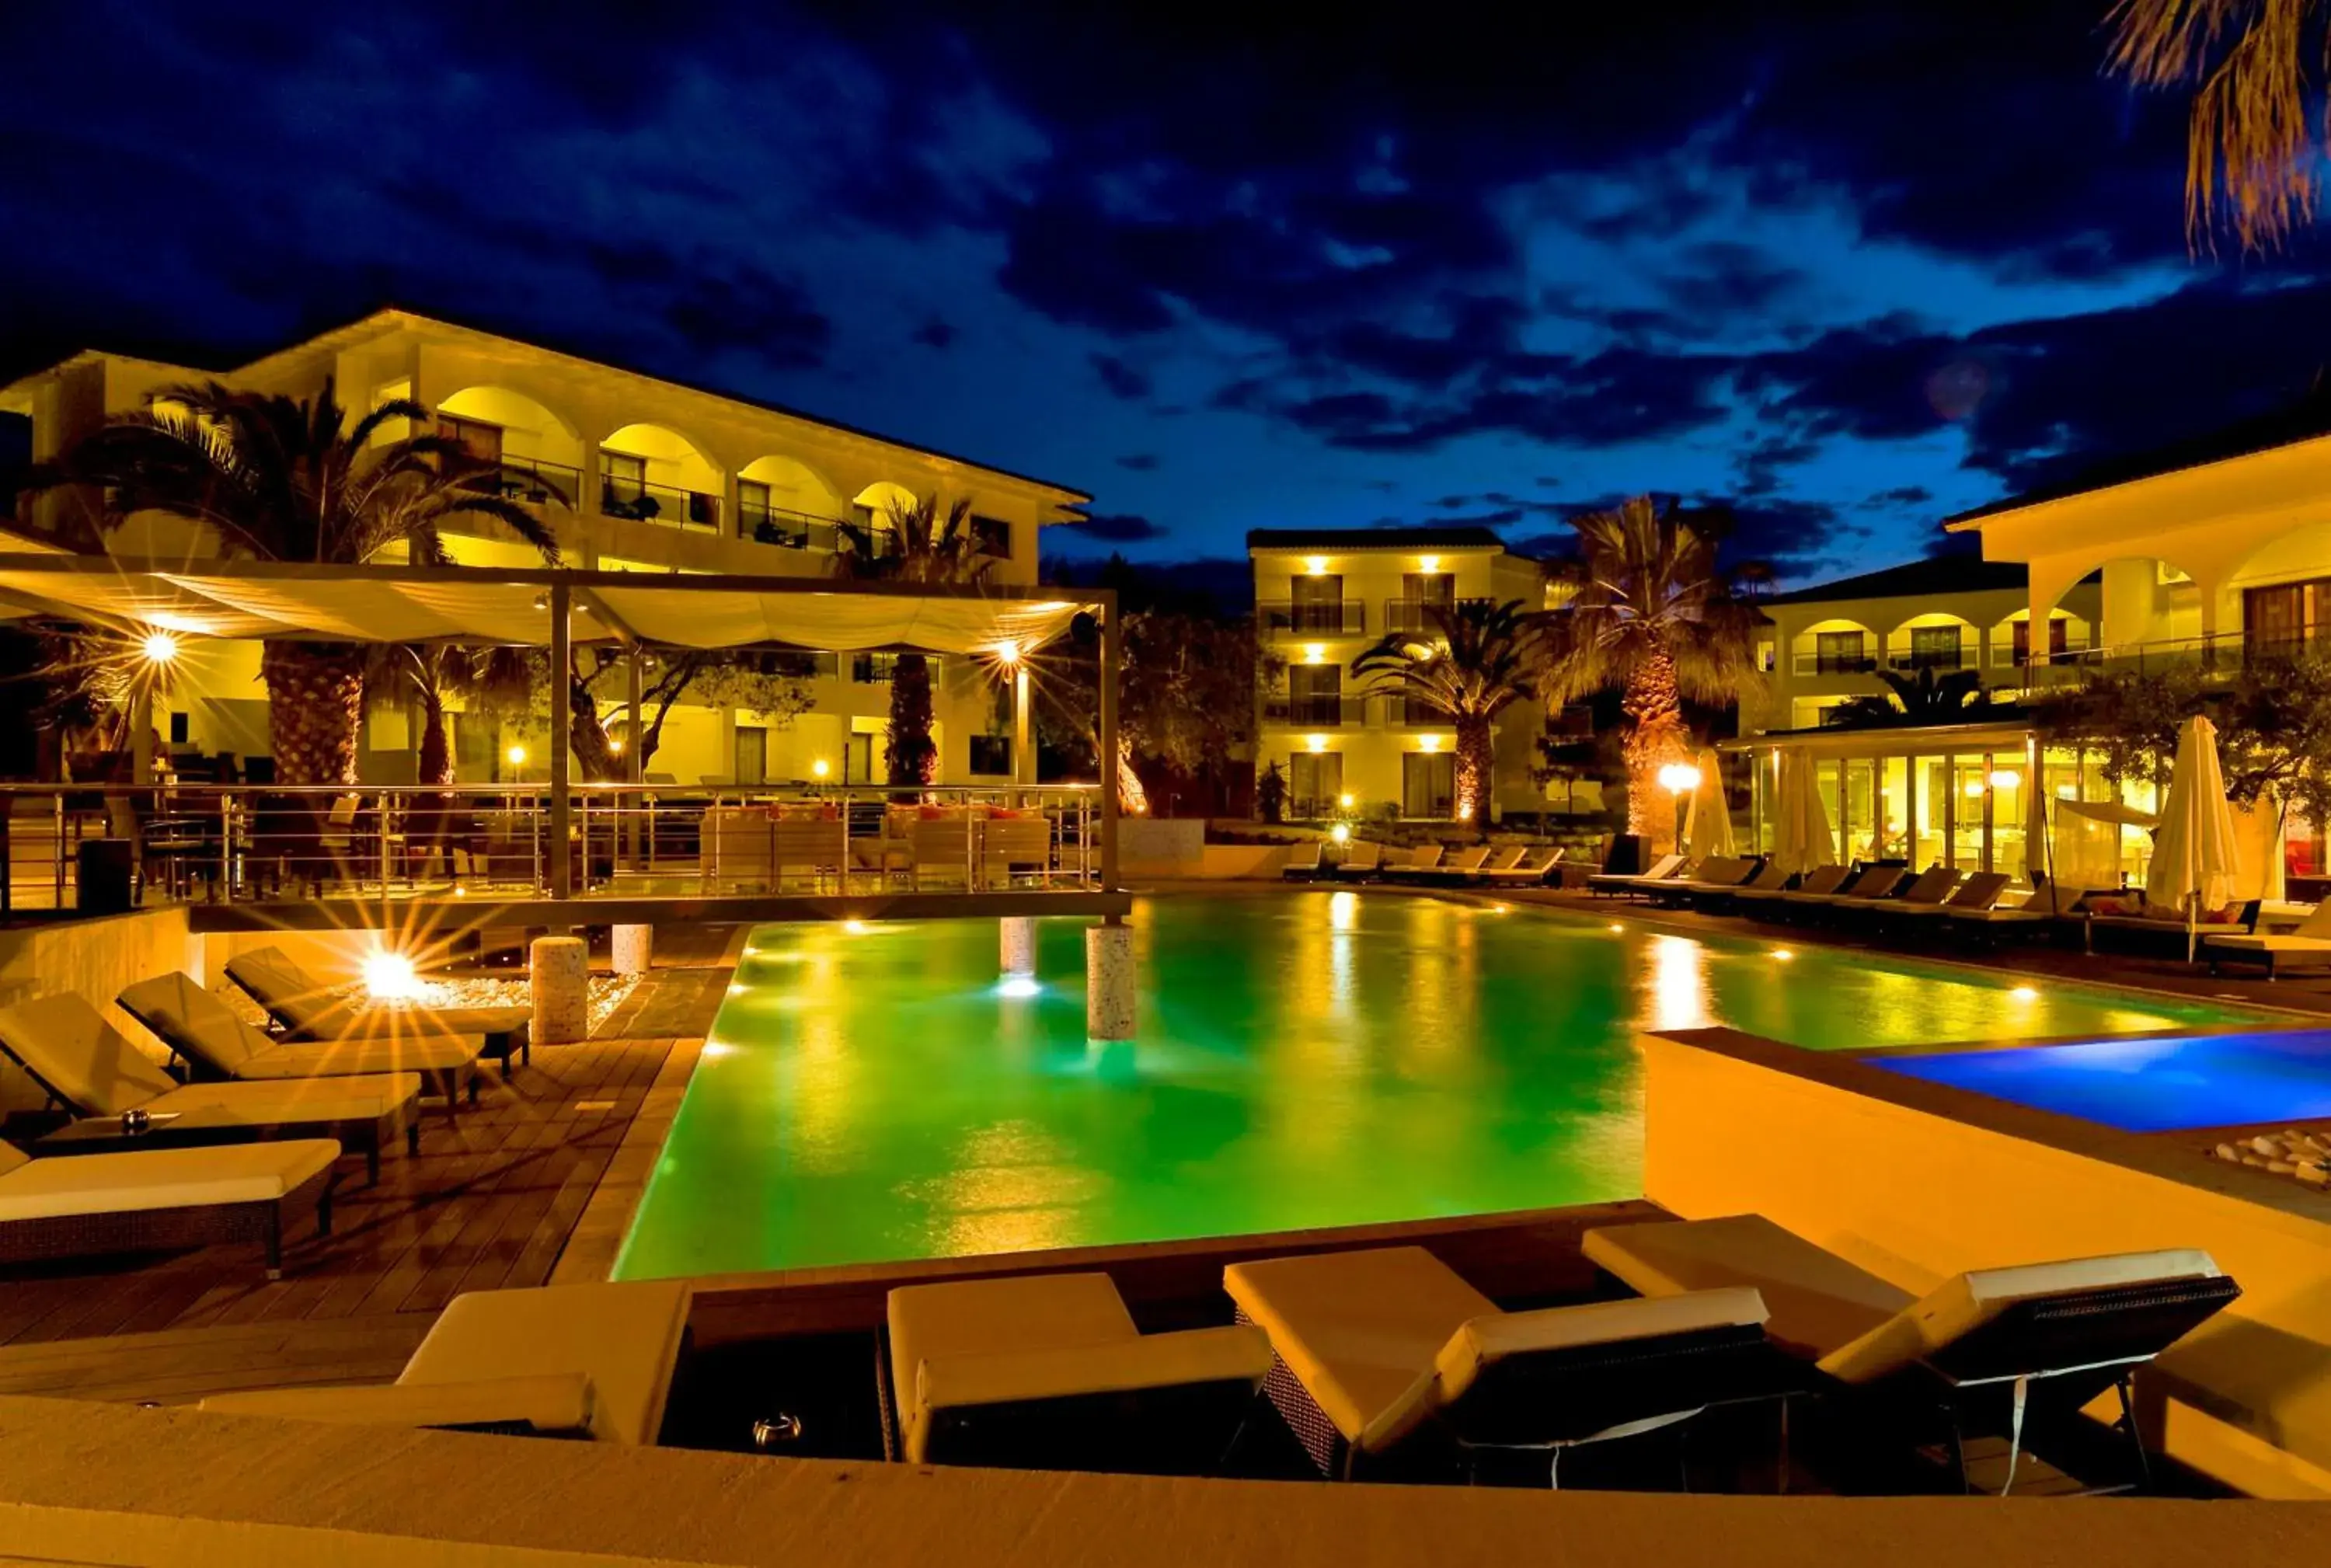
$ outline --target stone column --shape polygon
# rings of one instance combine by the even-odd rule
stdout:
[[[589,1031],[588,974],[587,946],[582,937],[550,936],[535,938],[529,947],[529,986],[532,1006],[530,1039],[534,1044],[570,1043],[586,1038]]]
[[[1134,1039],[1137,1015],[1137,986],[1132,928],[1115,920],[1086,930],[1088,1038],[1099,1041]]]
[[[612,965],[614,974],[623,975],[646,973],[652,965],[653,927],[646,924],[616,924],[612,928]]]
[[[1003,977],[1033,976],[1036,973],[1035,930],[1033,917],[1004,917],[1000,922],[1000,971]]]

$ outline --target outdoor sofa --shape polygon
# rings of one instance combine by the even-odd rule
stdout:
[[[311,1216],[320,1234],[329,1234],[332,1170],[341,1146],[331,1140],[293,1140],[275,1143],[132,1150],[34,1159],[12,1144],[0,1140],[0,1263],[257,1242],[262,1248],[269,1278],[281,1278],[284,1240]]]

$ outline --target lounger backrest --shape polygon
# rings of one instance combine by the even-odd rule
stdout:
[[[1470,872],[1480,869],[1488,856],[1488,846],[1474,846],[1460,851],[1445,861],[1443,870]]]
[[[1352,845],[1345,856],[1343,863],[1347,869],[1361,870],[1375,869],[1381,864],[1383,853],[1382,846],[1374,841],[1362,841]]]
[[[1438,844],[1417,847],[1407,862],[1408,869],[1414,870],[1432,869],[1439,866],[1445,852],[1445,847]]]
[[[1743,887],[1757,889],[1778,889],[1785,885],[1791,874],[1774,860],[1767,860]]]
[[[1993,872],[1978,872],[1971,875],[1945,902],[1950,907],[1959,908],[1990,908],[1997,903],[2012,879],[2008,873]]]
[[[1323,847],[1317,841],[1292,846],[1289,851],[1287,862],[1287,869],[1301,869],[1318,866]]]
[[[0,1049],[24,1067],[43,1088],[81,1114],[93,1116],[117,1115],[181,1087],[138,1050],[78,993],[62,993],[0,1010]]]
[[[1882,898],[1890,895],[1904,879],[1905,873],[1901,867],[1872,866],[1866,869],[1842,888],[1841,895],[1850,898]]]
[[[1671,853],[1662,856],[1641,874],[1644,879],[1665,879],[1677,874],[1685,865],[1685,857]]]
[[[1819,1367],[1842,1382],[1866,1384],[1922,1362],[1963,1382],[2150,1359],[2240,1293],[2204,1251],[2177,1249],[1969,1272],[1957,1277],[1822,1360]]]
[[[0,1176],[5,1176],[7,1173],[31,1163],[31,1157],[15,1145],[4,1140],[0,1140]]]
[[[125,989],[117,999],[119,1005],[180,1056],[233,1078],[257,1057],[283,1049],[277,1042],[237,1016],[219,999],[207,992],[189,974],[176,973],[138,983]]]
[[[2319,900],[2293,930],[2292,934],[2315,938],[2331,938],[2331,897]]]
[[[1627,1299],[1477,1317],[1462,1325],[1439,1352],[1428,1396],[1446,1422],[1470,1442],[1545,1442],[1594,1435],[1619,1421],[1693,1411],[1724,1396],[1750,1357],[1765,1360],[1766,1306],[1755,1288],[1733,1287],[1657,1297]]]
[[[1851,868],[1842,865],[1833,864],[1817,868],[1805,874],[1796,891],[1808,896],[1825,896],[1836,893],[1844,884]]]
[[[1526,852],[1524,846],[1510,846],[1498,851],[1486,860],[1481,869],[1489,871],[1502,871],[1516,869]]]
[[[1953,869],[1936,866],[1920,874],[1901,895],[1903,902],[1914,904],[1940,904],[1957,885],[1961,873]]]
[[[358,1027],[357,1015],[347,1004],[338,1000],[278,948],[267,946],[235,955],[225,964],[226,974],[290,1032],[312,1039],[329,1040],[347,1033]]]

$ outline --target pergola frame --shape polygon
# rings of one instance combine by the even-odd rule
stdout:
[[[938,584],[733,574],[685,575],[548,567],[438,566],[411,564],[351,565],[198,557],[176,559],[42,553],[0,553],[0,575],[108,579],[169,585],[175,578],[198,577],[278,584],[473,584],[539,589],[547,596],[547,638],[466,635],[423,638],[352,636],[343,630],[287,628],[217,637],[221,641],[362,641],[546,647],[554,671],[571,668],[574,613],[579,608],[608,631],[608,639],[632,651],[626,693],[633,734],[639,729],[641,695],[639,651],[652,644],[606,606],[604,591],[649,589],[726,596],[817,595],[993,604],[1002,610],[1065,607],[1094,615],[1099,632],[1099,693],[1101,892],[1118,890],[1118,686],[1122,652],[1115,590]],[[570,750],[554,693],[550,764],[549,869],[554,899],[572,898]],[[95,625],[132,636],[183,629],[104,613],[21,588],[0,586],[0,602],[27,615]],[[757,641],[696,650],[702,651],[833,651],[811,641]],[[899,642],[850,651],[911,651],[961,656],[963,649]],[[641,763],[633,746],[627,767],[636,784]]]

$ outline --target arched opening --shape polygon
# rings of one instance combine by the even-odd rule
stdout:
[[[2098,585],[2094,658],[2110,660],[2130,658],[2193,657],[2204,631],[2202,593],[2192,575],[2180,565],[2155,556],[2117,557],[2100,564],[2054,597],[2053,605],[2062,605],[2092,579]]]
[[[722,528],[721,496],[726,486],[722,473],[689,439],[664,426],[639,423],[623,427],[604,440],[598,455],[600,510],[606,516],[715,532]]]
[[[878,481],[863,489],[852,500],[852,510],[861,526],[888,530],[893,513],[911,509],[918,504],[918,498],[908,487],[890,481]]]
[[[500,465],[504,497],[533,505],[560,504],[576,509],[583,506],[583,447],[573,427],[540,403],[521,393],[490,385],[463,388],[437,401],[437,434],[457,441],[480,459]]]
[[[1889,635],[1885,668],[1906,673],[1927,670],[1942,673],[1979,666],[1981,659],[1980,631],[1964,617],[1941,611],[1917,614],[1898,624]]]
[[[2215,629],[2221,639],[2238,640],[2245,654],[2289,654],[2309,648],[2331,647],[2331,522],[2312,522],[2299,526],[2261,546],[2230,572],[2219,590]]]
[[[832,490],[813,470],[793,458],[773,455],[759,457],[737,471],[738,531],[741,537],[796,548],[832,548],[834,522],[844,515],[842,503]]]
[[[1875,668],[1879,652],[1879,641],[1872,630],[1863,623],[1845,618],[1833,618],[1811,623],[1793,636],[1791,651],[1793,674],[1829,676],[1867,673]]]

